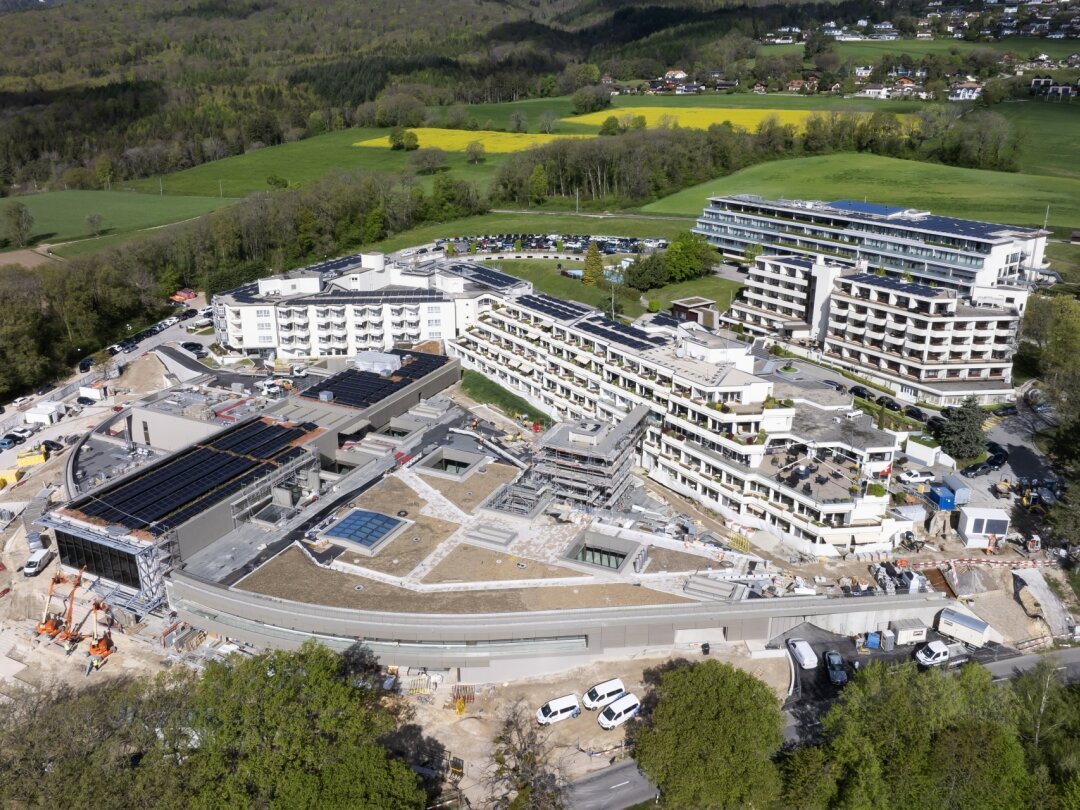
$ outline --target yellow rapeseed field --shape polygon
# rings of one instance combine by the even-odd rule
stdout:
[[[727,122],[752,132],[764,119],[774,116],[784,125],[791,124],[801,129],[805,119],[814,114],[828,114],[824,111],[803,110],[730,108],[696,107],[627,107],[611,109],[566,119],[567,122],[599,126],[609,117],[613,115],[620,119],[626,116],[644,116],[648,127],[654,127],[667,122],[676,123],[683,128],[706,129],[711,125]]]
[[[420,148],[436,147],[451,152],[463,152],[468,144],[475,141],[481,143],[488,153],[509,153],[547,144],[558,139],[570,137],[591,137],[585,136],[477,131],[422,127],[410,129],[416,134]],[[390,148],[389,136],[356,142],[353,146],[384,148]]]

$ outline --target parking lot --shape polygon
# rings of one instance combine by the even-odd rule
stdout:
[[[629,253],[634,254],[667,247],[667,240],[656,238],[621,237],[596,235],[524,234],[496,234],[451,238],[438,240],[435,245],[438,249],[452,244],[456,254],[464,256],[472,253],[475,244],[475,253],[500,253],[513,250],[570,253],[585,253],[591,243],[595,243],[601,253],[609,255]],[[416,253],[427,252],[422,247]]]

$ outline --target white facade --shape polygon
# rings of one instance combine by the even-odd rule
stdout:
[[[215,333],[220,344],[237,351],[292,360],[355,354],[360,351],[387,350],[395,345],[453,338],[493,304],[492,289],[530,290],[531,284],[467,262],[447,263],[441,260],[417,266],[388,261],[382,254],[365,254],[282,275],[272,276],[213,297]]]
[[[747,332],[755,335],[780,336],[799,341],[818,341],[823,338],[828,320],[828,307],[834,281],[847,269],[839,265],[827,262],[820,256],[813,259],[789,256],[760,256],[749,270],[747,280],[739,298],[733,302],[725,320],[742,325]]]
[[[461,337],[447,344],[449,354],[561,419],[620,422],[639,404],[651,409],[639,462],[654,480],[717,511],[746,530],[763,529],[803,553],[832,557],[852,550],[889,549],[898,532],[910,528],[910,523],[889,513],[888,494],[874,486],[878,476],[888,472],[897,448],[896,436],[873,428],[871,419],[844,406],[820,407],[809,402],[774,401],[771,382],[753,375],[754,359],[746,344],[694,326],[634,328],[615,323],[590,308],[541,295],[507,297],[502,305],[485,312]]]
[[[860,260],[896,279],[908,276],[921,283],[932,283],[971,296],[977,287],[986,288],[1034,280],[1039,270],[1046,267],[1044,255],[1048,231],[958,219],[890,206],[845,200],[829,203],[814,201],[772,201],[750,195],[711,198],[694,230],[727,255],[742,256],[749,246],[759,246],[774,254],[823,255],[842,264],[855,265]]]
[[[824,360],[896,389],[900,397],[911,401],[920,400],[939,405],[955,405],[971,394],[983,405],[1013,398],[1011,376],[1017,329],[1027,296],[1027,291],[1001,287],[993,288],[990,303],[1013,302],[1007,306],[976,305],[951,291],[919,284],[896,282],[869,273],[839,277],[831,298],[827,331],[823,345]]]

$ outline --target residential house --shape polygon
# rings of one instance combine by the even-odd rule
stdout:
[[[798,79],[787,82],[786,87],[787,91],[790,92],[797,93],[802,92],[807,83],[803,80]]]
[[[856,80],[864,80],[869,78],[872,74],[874,69],[872,65],[867,65],[863,66],[856,66],[854,69],[854,76]]]
[[[673,69],[665,72],[665,73],[663,78],[668,81],[684,81],[688,76],[686,72],[680,69]]]
[[[732,81],[728,80],[718,79],[715,83],[715,89],[719,92],[732,92],[739,87],[739,81],[737,80]]]
[[[882,100],[886,100],[890,98],[890,88],[881,84],[874,83],[865,85],[857,92],[856,96],[867,98],[873,98]]]
[[[767,84],[759,81],[754,84],[752,90],[753,94],[757,94],[762,95],[768,93],[768,88]]]
[[[955,102],[973,101],[978,99],[981,95],[983,87],[980,83],[972,81],[966,81],[964,82],[958,82],[951,85],[948,100]]]

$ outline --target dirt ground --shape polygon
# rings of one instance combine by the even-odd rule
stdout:
[[[515,478],[520,471],[512,466],[499,463],[488,463],[484,473],[477,471],[463,481],[448,480],[432,475],[425,475],[423,466],[412,468],[422,476],[424,481],[442,494],[457,507],[470,514],[486,499],[499,488]]]
[[[709,557],[653,546],[649,550],[649,563],[645,573],[658,573],[666,571],[675,572],[691,572],[703,569],[713,562]]]
[[[507,708],[520,701],[530,715],[548,699],[570,693],[580,696],[594,684],[616,677],[622,678],[625,688],[642,698],[646,692],[643,674],[675,658],[685,657],[693,662],[702,658],[699,651],[677,651],[670,655],[598,662],[560,674],[528,680],[477,687],[476,700],[465,707],[465,713],[460,716],[456,712],[450,686],[445,684],[435,691],[433,702],[425,704],[413,698],[417,719],[426,734],[438,739],[452,756],[461,757],[465,762],[465,775],[461,786],[474,803],[483,796],[482,782],[499,720]],[[611,758],[624,759],[625,727],[606,732],[597,725],[596,712],[582,711],[581,715],[549,726],[557,763],[566,778],[575,779],[593,770],[607,766]],[[765,681],[781,700],[788,690],[789,667],[785,658],[754,660],[737,647],[711,656],[721,661],[746,670]]]
[[[126,366],[118,379],[113,382],[113,389],[125,389],[130,392],[130,396],[134,397],[161,390],[164,386],[165,368],[159,359],[154,354],[146,354]]]
[[[463,543],[448,554],[422,581],[434,583],[520,580],[586,576],[581,572],[511,555]],[[519,563],[525,564],[524,568],[519,567]]]
[[[44,251],[46,246],[42,245],[35,249],[23,249],[8,251],[0,253],[0,266],[19,265],[30,268],[59,263],[57,258],[46,255]]]
[[[366,578],[323,569],[313,564],[300,549],[289,548],[238,583],[237,588],[290,600],[311,602],[340,607],[396,612],[469,614],[568,609],[575,608],[683,603],[689,600],[678,596],[628,584],[566,586],[459,591],[446,593],[419,593]]]
[[[366,491],[358,498],[352,501],[351,505],[380,512],[393,516],[398,516],[398,512],[404,510],[408,519],[415,520],[423,508],[427,506],[427,502],[405,483],[395,476],[387,476]]]

